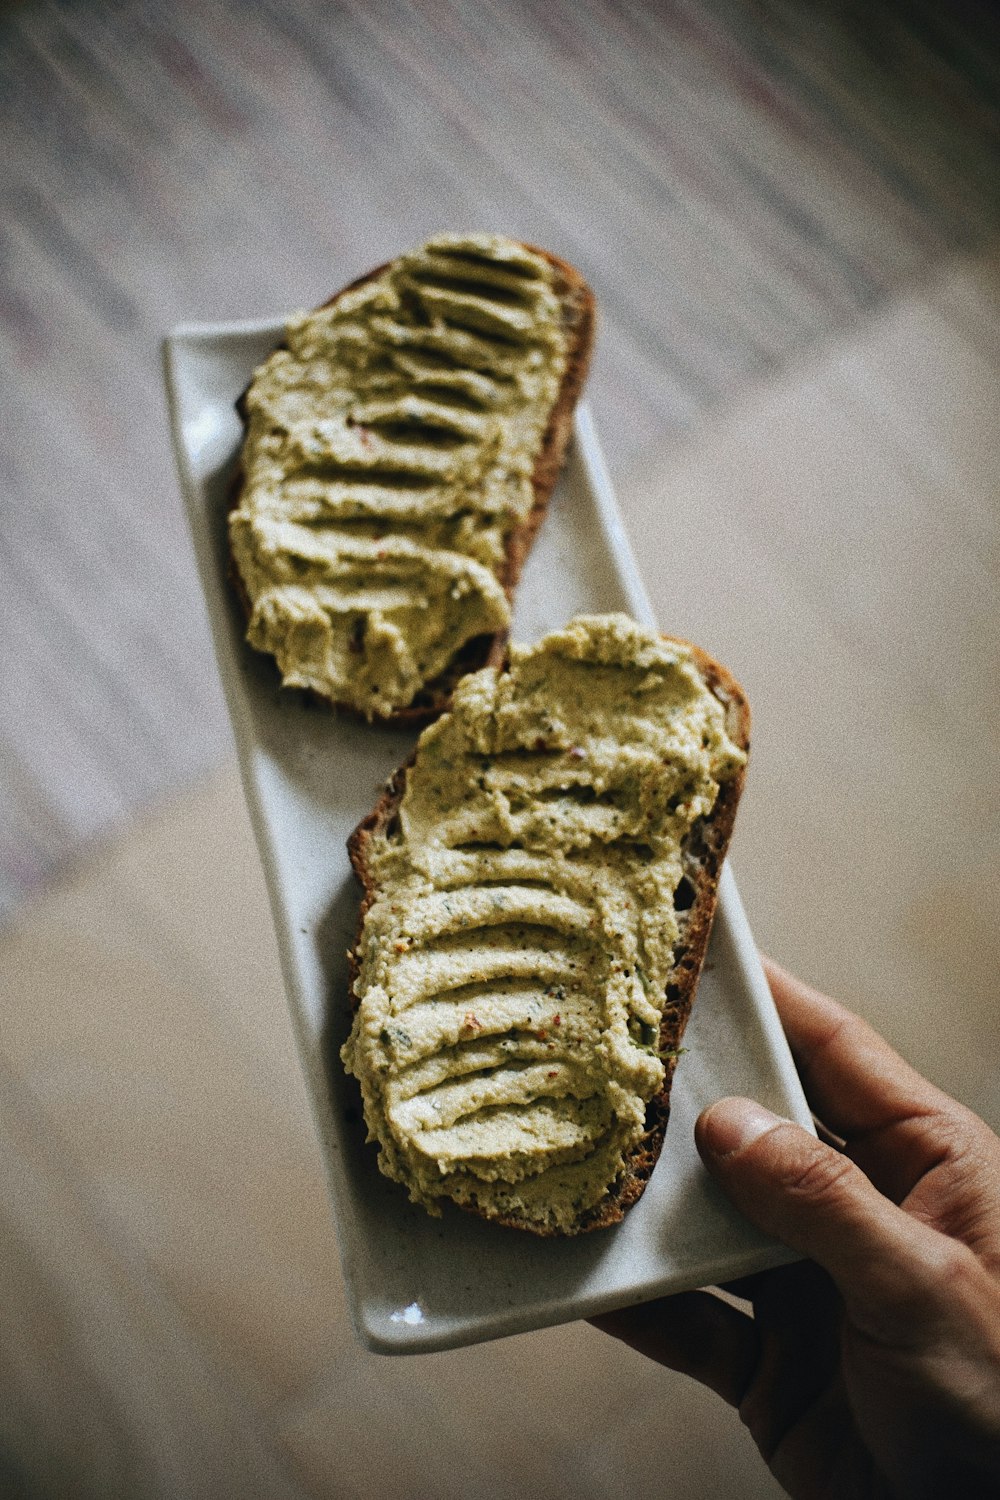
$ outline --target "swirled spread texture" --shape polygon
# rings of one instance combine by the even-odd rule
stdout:
[[[360,1081],[370,1137],[379,1142],[379,1167],[433,1213],[447,1197],[494,1218],[513,1218],[546,1232],[572,1232],[615,1183],[627,1151],[642,1137],[647,1103],[664,1081],[657,1036],[679,929],[675,903],[687,834],[711,812],[721,784],[740,770],[746,755],[727,735],[724,709],[700,676],[689,649],[617,615],[579,617],[532,649],[512,647],[509,671],[483,670],[462,680],[450,711],[422,734],[397,813],[375,829],[364,853],[372,898],[358,943],[357,1012],[342,1058]]]
[[[535,505],[532,477],[567,364],[568,339],[552,262],[517,242],[490,235],[443,235],[340,294],[330,305],[289,323],[286,344],[258,369],[243,402],[247,425],[240,499],[230,518],[231,551],[249,613],[248,640],[259,650],[274,654],[286,685],[307,688],[370,717],[385,717],[406,706],[448,668],[467,641],[507,630],[510,612],[503,579],[508,538]]]

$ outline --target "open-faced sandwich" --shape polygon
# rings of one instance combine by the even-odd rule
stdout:
[[[250,645],[275,657],[284,685],[301,688],[370,719],[423,720],[442,710],[462,673],[502,659],[514,585],[553,491],[591,354],[595,299],[578,271],[544,250],[491,234],[443,234],[346,287],[322,307],[289,323],[285,342],[258,370],[238,406],[247,428],[229,527],[232,574],[247,617]]]
[[[615,1223],[643,1192],[663,1144],[673,1070],[707,946],[720,872],[744,779],[749,742],[749,711],[744,694],[728,672],[697,648],[615,616],[580,616],[530,649],[512,646],[506,666],[485,668],[459,682],[451,709],[422,733],[412,761],[400,770],[348,846],[364,892],[351,972],[355,1017],[343,1060],[360,1083],[369,1135],[379,1145],[379,1167],[433,1213],[449,1200],[486,1218],[541,1234],[572,1234]]]

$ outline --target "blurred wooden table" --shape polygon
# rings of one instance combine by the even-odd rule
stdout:
[[[349,1334],[321,1167],[293,1052],[260,873],[232,767],[134,828],[15,920],[0,941],[6,1017],[0,1047],[4,1190],[0,1198],[0,1490],[33,1497],[437,1497],[670,1495],[671,1500],[773,1500],[777,1493],[734,1416],[712,1398],[580,1325],[411,1361],[362,1354]],[[781,379],[754,392],[622,488],[623,506],[662,625],[704,643],[744,679],[756,712],[752,771],[733,860],[753,926],[767,948],[867,1012],[917,1064],[1000,1126],[996,1070],[997,854],[998,469],[1000,460],[1000,278],[995,257],[953,261],[933,282]]]

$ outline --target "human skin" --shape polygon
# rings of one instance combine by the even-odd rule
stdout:
[[[682,1294],[596,1318],[595,1324],[649,1357],[702,1382],[739,1410],[765,1461],[793,1500],[973,1500],[1000,1495],[1000,1140],[977,1116],[922,1078],[864,1020],[767,961],[769,982],[823,1140],[746,1099],[724,1099],[703,1112],[696,1125],[696,1145],[709,1172],[748,1220],[807,1258],[726,1288],[752,1306],[752,1315],[708,1291]]]

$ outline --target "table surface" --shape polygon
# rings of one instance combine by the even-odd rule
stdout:
[[[547,1494],[572,1500],[662,1492],[668,1451],[671,1500],[778,1496],[736,1418],[709,1395],[580,1325],[447,1354],[392,1361],[365,1354],[351,1340],[318,1150],[291,1039],[259,867],[232,764],[101,850],[15,917],[0,941],[6,1000],[0,1058],[4,1190],[0,1198],[0,1486],[33,1496],[401,1497]],[[1000,1126],[994,986],[998,967],[997,796],[998,526],[995,487],[1000,451],[1000,266],[990,255],[954,260],[924,287],[712,419],[699,436],[639,472],[619,498],[663,627],[701,641],[744,680],[755,712],[754,755],[732,856],[751,922],[765,947],[867,1013],[918,1066]]]

